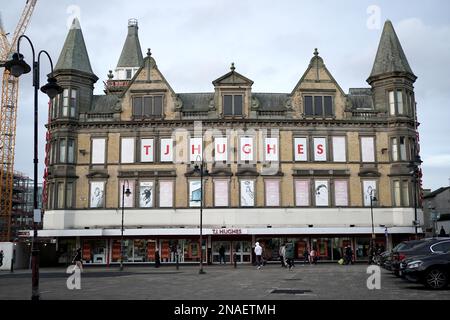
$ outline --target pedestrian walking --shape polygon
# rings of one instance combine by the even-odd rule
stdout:
[[[160,257],[159,250],[156,250],[155,253],[155,268],[159,268],[160,266]]]
[[[440,233],[439,232],[439,237],[446,237],[446,233],[444,228],[445,227],[441,226]]]
[[[81,248],[79,247],[76,251],[76,253],[72,261],[72,263],[82,271],[83,269],[82,261],[82,257]]]
[[[316,248],[313,248],[310,253],[310,263],[313,264],[317,264],[317,253],[315,249]]]
[[[282,243],[279,249],[279,254],[281,263],[281,267],[286,267],[286,259],[285,261],[286,257],[285,256],[286,248],[284,243]]]
[[[309,263],[309,252],[306,246],[303,253],[304,261],[304,265],[306,265],[306,263]]]
[[[256,258],[257,269],[260,269],[262,264],[262,248],[259,244],[259,242],[256,242],[255,244],[255,248],[254,250]]]
[[[345,263],[346,265],[351,264],[353,264],[353,254],[352,249],[350,245],[347,245],[345,248],[344,255],[345,259]]]
[[[294,266],[294,245],[292,242],[288,242],[285,247],[285,252],[286,262],[290,271]]]
[[[4,253],[3,250],[0,250],[0,268],[3,264]]]
[[[224,264],[226,263],[225,260],[225,248],[222,244],[221,247],[219,249],[219,263],[222,264],[222,260]]]

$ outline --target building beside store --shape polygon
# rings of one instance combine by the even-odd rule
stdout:
[[[424,196],[423,206],[423,210],[425,231],[426,235],[430,237],[439,235],[442,227],[446,233],[446,234],[450,234],[450,186],[438,188],[434,191],[429,193]]]
[[[321,260],[339,260],[347,243],[353,247],[357,260],[366,258],[373,230],[378,245],[388,246],[415,236],[415,224],[422,220],[422,210],[415,217],[413,188],[409,164],[416,154],[416,106],[413,87],[416,77],[411,69],[390,20],[385,25],[366,88],[350,88],[348,94],[338,85],[316,48],[307,68],[296,85],[282,93],[260,93],[252,91],[253,81],[237,72],[234,63],[228,72],[214,80],[209,93],[177,93],[167,82],[150,51],[143,57],[138,36],[137,20],[129,20],[128,33],[116,69],[109,72],[104,95],[93,95],[93,88],[98,79],[92,70],[79,22],[75,19],[64,44],[54,74],[65,91],[52,102],[49,119],[47,203],[41,237],[57,239],[57,258],[60,263],[68,262],[75,247],[82,246],[85,262],[113,264],[120,262],[122,207],[124,212],[124,254],[126,263],[154,262],[155,250],[159,250],[163,262],[174,262],[178,253],[181,262],[197,263],[201,257],[199,241],[201,185],[203,185],[203,255],[205,262],[218,262],[220,245],[226,247],[226,261],[251,262],[254,243],[258,241],[264,246],[266,259],[277,260],[280,243],[293,240],[299,259],[305,249],[317,248]],[[209,172],[202,184],[196,167],[202,159]],[[130,196],[122,194],[128,188]]]

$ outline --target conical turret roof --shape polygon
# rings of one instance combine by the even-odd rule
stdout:
[[[126,67],[141,67],[143,64],[143,57],[141,48],[138,36],[138,27],[137,20],[131,18],[128,23],[128,34],[123,47],[117,66],[117,68]]]

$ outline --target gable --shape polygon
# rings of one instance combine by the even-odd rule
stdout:
[[[221,77],[220,77],[212,82],[214,86],[229,85],[239,85],[252,86],[253,82],[253,81],[240,74],[239,73],[234,71],[234,66],[232,66],[232,71],[229,72]]]

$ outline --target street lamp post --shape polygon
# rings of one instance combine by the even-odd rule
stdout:
[[[203,270],[203,241],[202,226],[202,222],[203,200],[203,175],[207,176],[209,175],[208,170],[204,170],[204,163],[203,158],[199,155],[197,155],[196,161],[200,162],[200,167],[197,163],[194,168],[194,172],[200,173],[200,267],[199,274],[203,274],[207,273]]]
[[[416,240],[418,237],[418,219],[417,215],[418,199],[418,190],[417,185],[419,181],[419,167],[422,162],[420,157],[417,153],[415,156],[414,160],[409,163],[408,167],[412,169],[410,172],[411,176],[412,174],[413,190],[413,195],[414,213],[415,221],[414,219],[415,235]],[[416,153],[415,151],[413,152]]]
[[[368,260],[373,259],[374,251],[375,234],[374,229],[373,209],[373,202],[377,201],[377,199],[375,195],[374,194],[376,191],[376,189],[371,189],[369,193],[370,199],[371,218],[371,225],[372,231],[370,249],[371,255]],[[369,261],[370,264],[373,261]]]
[[[125,194],[128,198],[131,194],[131,192],[129,188],[129,184],[128,180],[125,180],[122,185],[122,211],[121,230],[121,250],[120,267],[120,271],[123,271],[123,260],[124,256],[123,249],[123,242],[124,222],[124,204]],[[127,187],[125,190],[125,181],[127,183]]]
[[[20,41],[24,38],[28,41],[32,50],[33,65],[32,63],[33,75],[34,97],[34,183],[33,198],[34,218],[33,227],[32,250],[32,300],[40,300],[39,287],[39,250],[37,242],[37,225],[40,219],[36,219],[40,216],[41,211],[38,207],[38,189],[37,185],[38,175],[38,91],[40,84],[40,70],[39,70],[41,54],[45,54],[49,59],[51,68],[51,72],[47,80],[47,84],[40,88],[42,92],[47,94],[51,100],[64,90],[57,84],[56,80],[53,76],[53,63],[49,54],[44,50],[39,51],[36,59],[34,47],[30,39],[26,35],[22,35],[18,38],[17,45],[17,52],[13,54],[12,59],[6,62],[4,66],[14,77],[18,77],[31,71],[31,67],[23,60],[23,56],[20,52]]]

